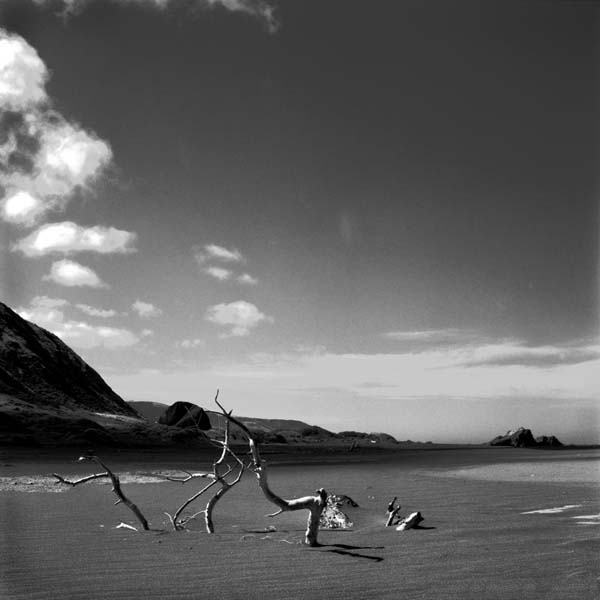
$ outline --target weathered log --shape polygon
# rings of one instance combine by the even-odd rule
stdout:
[[[396,528],[397,531],[402,531],[415,528],[424,520],[420,512],[413,512],[408,516],[401,520],[400,524]]]

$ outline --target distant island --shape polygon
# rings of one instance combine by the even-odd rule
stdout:
[[[521,448],[531,448],[541,447],[558,448],[564,446],[554,435],[534,437],[531,430],[523,427],[514,430],[509,430],[503,435],[499,435],[489,442],[489,446],[509,446]]]

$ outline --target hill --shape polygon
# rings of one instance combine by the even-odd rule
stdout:
[[[24,319],[4,304],[0,302],[0,394],[30,403],[35,407],[44,408],[80,409],[136,417],[137,413],[119,396],[110,388],[100,375],[54,334]]]

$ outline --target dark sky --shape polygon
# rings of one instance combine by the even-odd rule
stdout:
[[[164,310],[160,321],[152,322],[155,344],[172,347],[184,338],[202,339],[202,369],[233,362],[244,372],[257,355],[287,356],[314,347],[327,357],[413,354],[392,333],[452,331],[454,351],[506,344],[534,352],[546,348],[596,348],[598,331],[597,58],[598,6],[590,2],[419,2],[279,2],[275,9],[281,27],[272,32],[254,16],[192,1],[160,11],[134,3],[92,2],[68,19],[28,3],[4,2],[3,26],[31,44],[52,73],[46,88],[56,110],[111,144],[113,163],[88,193],[76,192],[64,213],[45,218],[47,222],[72,221],[85,226],[102,225],[137,232],[137,253],[110,258],[87,254],[80,261],[101,274],[111,287],[103,292],[71,288],[62,290],[40,279],[56,256],[26,261],[31,270],[14,302],[25,307],[39,294],[124,310],[138,297]],[[257,285],[243,287],[209,277],[193,259],[194,248],[210,244],[239,249]],[[207,307],[244,299],[270,317],[249,334],[218,340],[215,327],[204,318]],[[156,347],[134,347],[131,368],[157,368]],[[512,395],[556,399],[556,389],[519,388],[518,374],[496,372],[497,377],[517,377]],[[90,348],[107,371],[114,367],[117,354]],[[471,388],[452,393],[458,398],[479,397]],[[302,417],[292,400],[280,410]],[[12,227],[7,235],[16,242],[24,232]],[[134,373],[123,388],[135,395]],[[172,350],[174,362],[184,362],[190,359]],[[570,371],[559,377],[568,391]],[[447,389],[425,394],[443,397]],[[428,353],[445,348],[426,345]]]

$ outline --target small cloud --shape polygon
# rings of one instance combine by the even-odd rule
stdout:
[[[211,7],[219,5],[232,12],[240,12],[248,14],[262,21],[266,26],[269,32],[273,33],[277,32],[280,27],[280,23],[276,18],[274,14],[275,10],[275,6],[271,3],[265,0],[203,0]]]
[[[35,219],[45,211],[44,205],[39,199],[24,191],[17,191],[5,199],[1,204],[2,218],[8,222],[28,225],[34,223]]]
[[[68,305],[68,301],[39,296],[32,300],[29,307],[18,308],[16,312],[23,318],[40,326],[52,332],[72,347],[87,349],[97,347],[104,347],[108,349],[115,349],[135,345],[139,340],[136,335],[127,329],[102,326],[94,326],[84,322],[67,319],[62,308]]]
[[[116,316],[118,314],[115,310],[109,309],[100,309],[93,307],[89,305],[81,304],[76,304],[76,308],[77,308],[84,313],[90,316],[102,318],[110,318]]]
[[[241,284],[248,285],[257,285],[258,283],[258,279],[254,277],[247,273],[245,273],[237,277],[237,282]]]
[[[224,247],[212,244],[201,247],[199,246],[193,246],[194,257],[197,262],[202,265],[209,260],[216,260],[226,262],[241,262],[244,260],[242,255],[238,249],[228,249]]]
[[[69,287],[82,286],[86,286],[96,288],[108,287],[98,276],[93,270],[76,262],[65,259],[52,264],[50,273],[44,276],[43,279],[55,282],[55,283]]]
[[[66,299],[53,298],[46,296],[36,296],[31,300],[30,306],[37,309],[44,308],[50,309],[55,308],[67,306],[70,304]]]
[[[479,343],[487,339],[481,334],[471,330],[467,330],[456,328],[447,328],[443,329],[437,329],[414,331],[392,331],[381,334],[384,338],[400,342],[408,343],[416,345],[423,345],[428,347],[435,346],[461,345],[473,343]]]
[[[206,346],[206,344],[204,340],[197,338],[192,339],[186,339],[179,341],[175,344],[177,348],[186,349],[191,349],[202,348]]]
[[[274,322],[273,318],[266,315],[259,310],[254,304],[242,300],[230,303],[222,303],[209,307],[206,313],[205,319],[222,326],[230,326],[230,332],[220,337],[240,337],[248,335],[252,329],[262,322]]]
[[[232,273],[230,270],[224,268],[212,266],[205,269],[205,273],[221,281],[227,280],[231,277]]]
[[[141,336],[144,337],[151,337],[154,335],[154,331],[150,329],[143,329],[141,332]]]
[[[150,303],[142,301],[138,299],[132,305],[133,311],[137,313],[139,317],[144,318],[153,318],[162,315],[162,310]]]
[[[96,252],[101,254],[118,253],[126,253],[134,251],[131,245],[137,237],[134,233],[110,227],[97,226],[86,228],[71,222],[63,222],[44,225],[17,243],[14,249],[19,250],[29,257],[43,256],[52,253],[70,254],[83,251]]]

